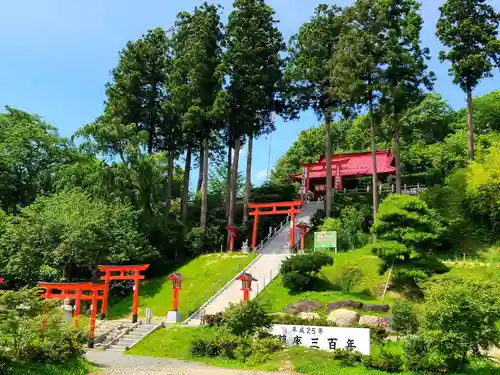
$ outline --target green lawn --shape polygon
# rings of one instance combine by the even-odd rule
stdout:
[[[322,277],[321,281],[314,291],[310,291],[297,294],[291,294],[288,289],[283,286],[283,282],[281,276],[277,277],[258,297],[268,308],[272,312],[283,312],[284,307],[289,304],[297,301],[308,300],[317,300],[324,304],[325,308],[329,302],[348,299],[359,301],[366,303],[381,303],[380,300],[387,278],[387,274],[380,276],[378,270],[380,262],[379,258],[364,250],[356,250],[356,251],[333,253],[335,252],[327,253],[334,258],[334,266],[324,267],[321,271]],[[341,275],[339,270],[346,264],[357,265],[362,272],[362,278],[357,285],[356,284],[350,292],[342,292],[335,286],[335,282]],[[388,292],[383,303],[392,303],[398,297],[394,293]]]
[[[218,290],[237,274],[250,262],[255,258],[256,254],[228,253],[216,253],[199,256],[176,271],[186,278],[182,285],[179,300],[179,309],[183,318],[187,317],[188,312],[193,312],[212,296]],[[144,316],[146,307],[151,308],[154,316],[164,316],[172,307],[172,282],[165,276],[148,281],[142,282],[139,291],[139,315]],[[119,300],[111,300],[108,316],[112,319],[128,316],[131,312],[132,301],[132,294]]]
[[[213,358],[207,357],[203,358],[191,356],[189,352],[190,343],[193,338],[201,335],[206,336],[215,335],[216,331],[209,327],[183,327],[179,328],[160,329],[156,331],[130,350],[127,354],[144,356],[163,357],[191,361],[203,362],[210,365],[220,367],[276,371],[283,368],[307,375],[387,375],[388,373],[372,369],[368,369],[361,365],[351,366],[345,366],[340,361],[334,360],[329,352],[298,347],[286,349],[277,353],[267,362],[254,366],[234,360],[218,357]],[[500,369],[486,362],[475,362],[465,374],[500,375]],[[394,342],[386,344],[396,347],[398,344]],[[376,346],[372,344],[372,350],[379,350]],[[409,372],[400,373],[400,375],[411,375]]]
[[[9,371],[5,372],[5,375],[85,375],[90,373],[94,369],[90,364],[83,360],[79,360],[77,361],[71,361],[63,365],[47,364],[36,364],[23,366]]]

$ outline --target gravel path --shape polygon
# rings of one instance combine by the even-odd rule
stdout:
[[[267,375],[276,374],[287,375],[292,373],[286,372],[274,372],[253,371],[229,369],[218,368],[199,363],[188,362],[163,358],[132,356],[125,355],[119,352],[90,350],[86,355],[87,359],[102,370],[101,375]]]

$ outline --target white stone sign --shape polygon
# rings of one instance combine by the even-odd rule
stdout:
[[[370,330],[367,328],[346,328],[336,327],[318,326],[284,325],[276,324],[271,326],[269,333],[280,338],[283,343],[288,346],[301,346],[326,350],[344,349],[356,351],[366,355],[370,355]]]

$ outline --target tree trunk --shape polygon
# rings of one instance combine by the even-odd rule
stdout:
[[[472,90],[470,89],[468,90],[467,91],[467,99],[468,121],[468,150],[469,158],[470,160],[474,160],[474,144],[473,123],[473,119],[472,117],[473,113],[473,109]]]
[[[378,181],[377,174],[376,153],[375,130],[375,121],[373,113],[373,94],[371,90],[368,92],[369,110],[370,121],[371,141],[372,163],[372,192],[373,214],[373,220],[375,221],[378,209]]]
[[[174,168],[174,153],[172,150],[168,151],[168,174],[166,204],[166,211],[167,217],[169,216],[171,208],[172,192],[173,178]]]
[[[395,159],[396,179],[396,194],[401,194],[401,169],[400,146],[400,131],[399,124],[397,124],[397,120],[394,120],[395,127],[394,128],[395,133],[394,135],[395,151],[394,155]]]
[[[248,223],[248,207],[249,199],[251,191],[251,173],[252,159],[253,137],[249,135],[248,140],[247,162],[246,171],[246,181],[244,201],[243,223]]]
[[[199,192],[201,190],[202,186],[204,170],[204,166],[206,165],[204,160],[205,140],[203,140],[203,143],[201,149],[200,147],[199,162],[199,172],[197,184],[197,190],[195,191]]]
[[[189,182],[190,176],[191,158],[192,148],[189,144],[186,151],[186,160],[184,173],[183,190],[182,194],[181,211],[181,219],[184,224],[186,224],[187,218],[188,205],[189,191]]]
[[[332,217],[332,153],[332,146],[330,136],[330,130],[331,114],[330,110],[325,110],[325,121],[324,125],[325,135],[325,147],[326,169],[326,186],[325,213],[327,218]]]
[[[234,225],[235,221],[234,221],[236,209],[236,200],[237,184],[238,168],[239,156],[241,141],[240,137],[237,137],[235,141],[234,148],[234,157],[232,169],[231,182],[229,209],[228,225]]]
[[[208,191],[208,159],[209,155],[208,148],[208,140],[205,138],[203,141],[203,155],[199,155],[203,158],[200,161],[200,166],[203,162],[204,167],[205,165],[207,167],[203,168],[202,180],[201,193],[201,206],[200,223],[200,227],[204,229],[206,228],[207,215],[208,205],[208,195],[207,197]]]
[[[232,164],[232,148],[230,144],[228,147],[228,159],[227,168],[228,166],[227,173],[227,181],[225,195],[225,199],[226,219],[230,218],[229,217],[229,211],[231,192],[231,186]]]

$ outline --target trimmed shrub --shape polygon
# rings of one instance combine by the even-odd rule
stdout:
[[[397,334],[407,335],[416,333],[418,329],[418,318],[413,309],[413,305],[410,301],[398,300],[394,305],[392,309],[392,316],[391,327],[399,333]]]
[[[269,328],[272,322],[272,318],[257,300],[250,300],[245,303],[233,304],[223,313],[222,320],[222,325],[228,329],[231,332],[236,335],[252,334],[259,328]]]
[[[401,372],[403,369],[403,360],[402,355],[390,352],[386,350],[382,349],[380,352],[376,352],[369,356],[363,357],[363,364],[368,368],[372,368],[380,370],[391,373]]]
[[[332,281],[338,288],[345,292],[349,292],[363,279],[363,274],[361,270],[358,266],[351,264],[347,263],[337,267],[336,279]]]
[[[333,258],[320,252],[313,252],[315,253],[304,254],[289,258],[284,261],[282,265],[281,272],[282,273],[284,286],[294,292],[304,291],[310,286],[316,276],[323,266],[333,265]]]

